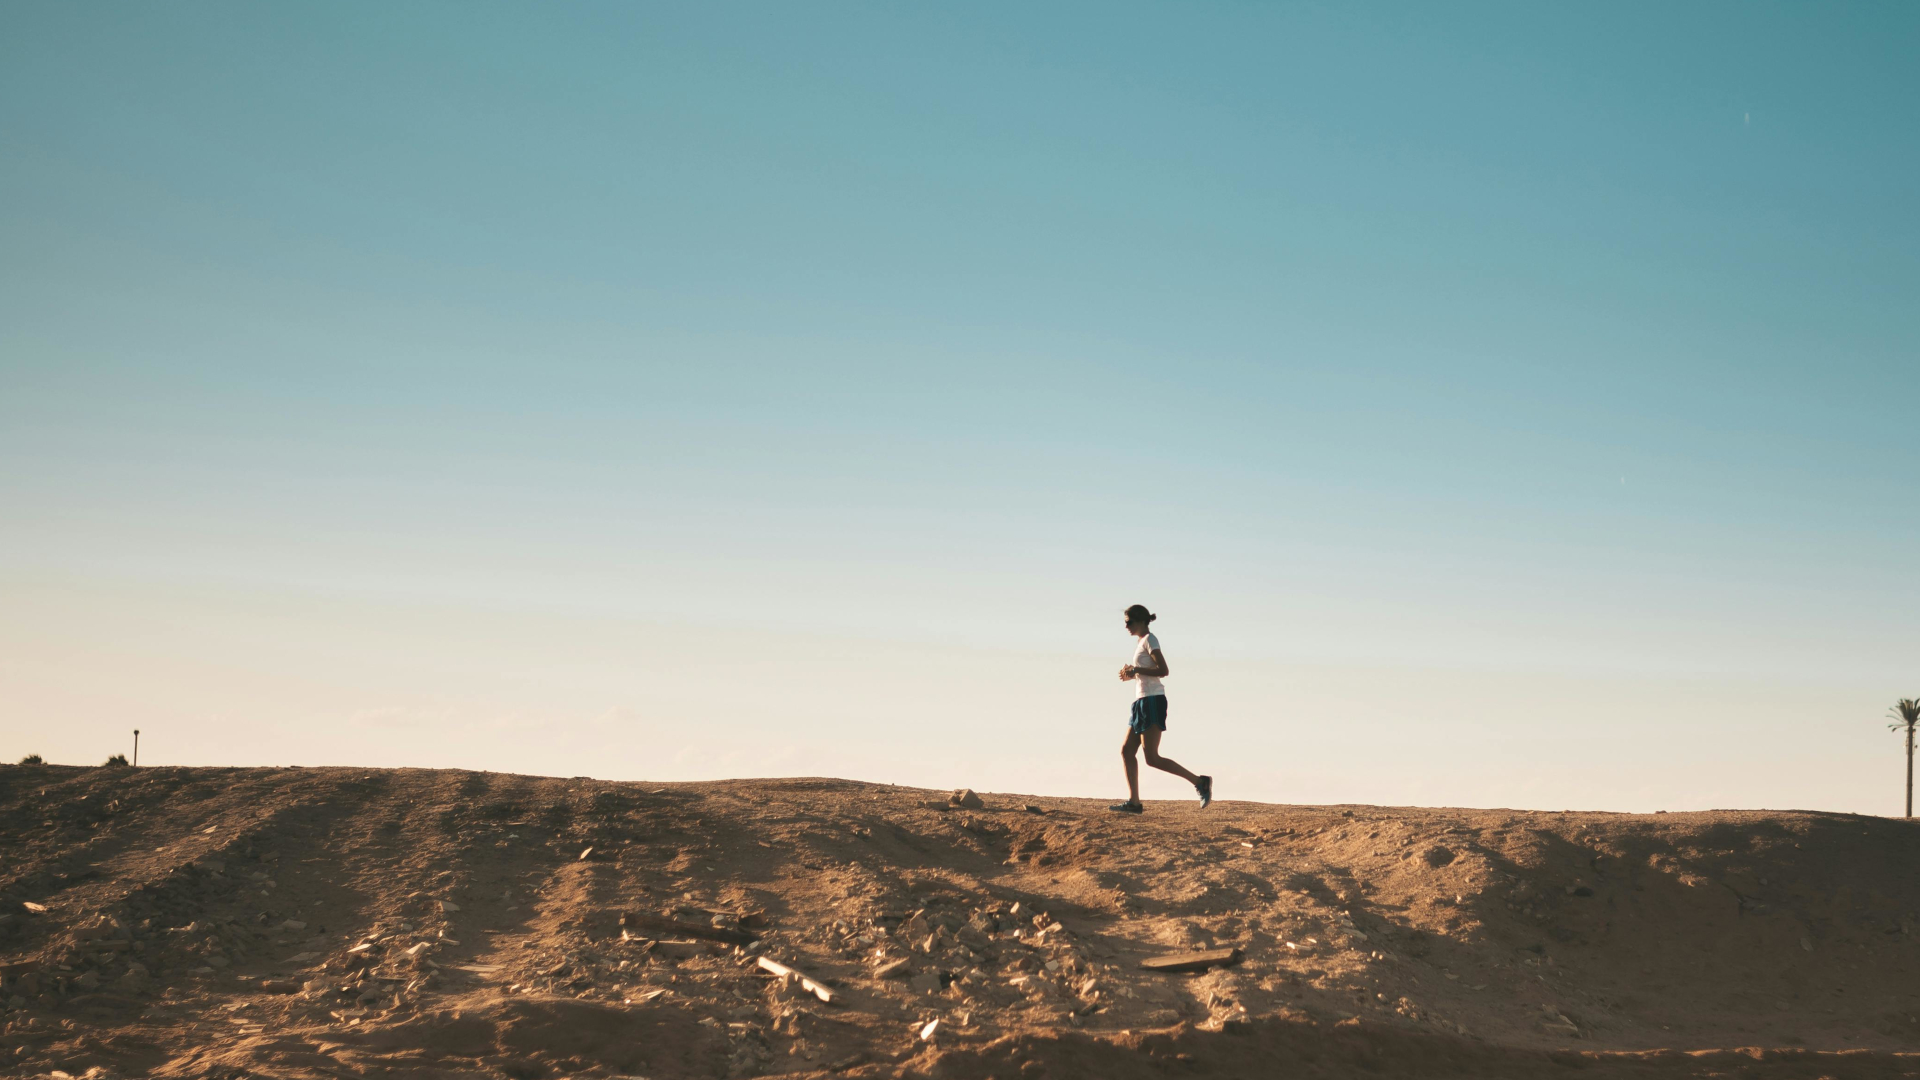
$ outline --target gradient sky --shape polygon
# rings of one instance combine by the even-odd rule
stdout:
[[[1168,754],[1218,777],[1222,798],[1633,810],[1790,806],[1898,814],[1902,755],[1882,719],[1896,696],[1920,696],[1920,199],[1920,8],[1909,5],[970,5],[12,4],[0,9],[0,756],[97,763],[140,728],[147,763],[416,765],[660,780],[797,773],[1047,794],[1121,795],[1123,605],[1148,603],[1173,666]],[[1148,797],[1186,797],[1178,781],[1150,774]]]

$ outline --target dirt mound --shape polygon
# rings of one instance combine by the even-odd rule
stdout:
[[[982,809],[951,809],[945,793],[818,779],[658,786],[444,771],[0,768],[0,1074],[233,1076],[720,1077],[761,1075],[1122,1077],[1191,1069],[1223,1075],[1698,1076],[1920,1076],[1920,997],[1909,984],[1920,920],[1920,836],[1905,822],[1811,813],[1601,814],[1173,803],[1121,818],[1088,801],[985,795]],[[1240,965],[1175,976],[1142,970],[1146,957],[1195,948],[1240,949]]]

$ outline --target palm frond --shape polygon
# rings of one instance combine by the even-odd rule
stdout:
[[[1890,710],[1889,715],[1896,722],[1890,726],[1895,728],[1906,727],[1913,727],[1920,722],[1920,699],[1903,698]]]

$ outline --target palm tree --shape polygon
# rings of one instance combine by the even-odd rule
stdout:
[[[1889,725],[1890,730],[1899,730],[1904,727],[1907,760],[1905,817],[1911,820],[1913,805],[1913,762],[1916,724],[1920,724],[1920,699],[1900,699],[1889,714],[1896,722]]]

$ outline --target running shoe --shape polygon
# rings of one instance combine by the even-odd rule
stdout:
[[[1138,814],[1143,813],[1144,809],[1143,805],[1137,801],[1131,800],[1117,804],[1109,806],[1110,811],[1125,813]]]
[[[1199,795],[1203,809],[1210,805],[1213,795],[1213,777],[1206,775],[1201,775],[1195,783],[1196,790]]]

